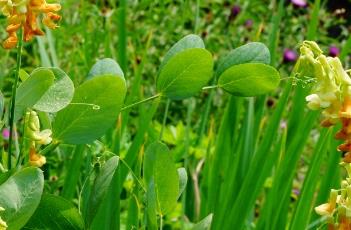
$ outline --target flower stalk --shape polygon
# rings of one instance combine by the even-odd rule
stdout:
[[[12,154],[12,145],[14,133],[14,122],[15,108],[17,91],[17,87],[19,79],[19,73],[21,66],[22,56],[23,42],[23,38],[24,34],[22,29],[20,29],[20,38],[17,49],[17,62],[16,66],[14,83],[12,89],[11,101],[10,106],[9,120],[10,132],[9,138],[8,165],[9,171],[12,167],[12,158],[11,160]]]

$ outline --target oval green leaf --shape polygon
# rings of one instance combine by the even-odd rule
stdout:
[[[44,186],[44,179],[43,174],[41,170],[37,168],[29,167],[31,168],[25,168],[11,176],[7,181],[0,185],[0,207],[2,207],[6,210],[0,214],[2,218],[8,225],[8,230],[14,230],[21,229],[27,222],[33,214],[38,206],[40,202]]]
[[[148,202],[148,207],[156,208],[156,210],[159,214],[164,215],[172,211],[175,206],[176,205],[179,193],[179,178],[177,170],[172,158],[169,150],[166,145],[160,142],[155,142],[150,145],[145,152],[144,161],[144,178],[148,189],[147,194]]]
[[[66,229],[79,230],[84,229],[84,223],[82,218],[78,210],[72,203],[61,197],[52,195],[43,195],[43,196],[37,209],[23,229],[47,229],[68,230]]]
[[[218,62],[218,67],[216,71],[216,75],[219,76],[227,69],[235,65],[247,63],[257,63],[270,64],[270,54],[269,50],[263,43],[257,42],[251,42],[237,48],[229,52],[225,57],[221,58]]]
[[[88,75],[87,79],[91,79],[91,78],[100,76],[111,75],[118,76],[124,78],[124,74],[121,68],[118,63],[114,60],[110,58],[106,58],[104,59],[98,60],[91,69]]]
[[[23,114],[26,108],[30,108],[34,106],[47,91],[53,84],[55,77],[52,71],[46,68],[40,68],[33,71],[27,79],[18,87],[17,92],[16,98],[15,117],[16,120],[20,118]]]
[[[71,101],[73,97],[74,91],[74,85],[72,81],[65,72],[58,68],[45,68],[53,73],[54,77],[54,81],[53,83],[41,98],[37,101],[33,107],[34,109],[45,112],[49,112],[53,113],[58,111],[62,109],[68,105]],[[35,71],[39,71],[44,68],[39,69]]]
[[[157,91],[171,99],[177,100],[187,98],[192,96],[201,91],[204,86],[208,83],[212,76],[213,70],[213,61],[211,53],[204,49],[200,48],[191,48],[193,49],[188,49],[177,54],[173,57],[168,62],[162,69],[157,80]]]
[[[58,112],[54,122],[53,128],[54,138],[62,142],[69,144],[83,144],[90,143],[105,134],[106,131],[113,126],[116,121],[125,97],[126,91],[126,84],[124,79],[113,76],[101,76],[87,81],[77,88],[75,92],[74,97],[70,105]]]
[[[220,77],[218,82],[218,86],[222,88],[226,91],[234,95],[239,96],[250,97],[265,94],[276,89],[279,84],[280,80],[280,76],[278,71],[274,68],[270,66],[265,64],[253,63],[247,63],[233,66],[226,70]]]
[[[162,69],[165,64],[174,56],[179,53],[187,49],[196,48],[205,48],[205,46],[203,40],[197,35],[191,34],[184,37],[174,44],[166,54],[160,66],[160,69]]]
[[[111,184],[114,175],[119,163],[119,158],[118,156],[114,156],[109,159],[104,165],[101,169],[99,173],[96,177],[94,181],[94,183],[90,192],[89,201],[85,204],[87,204],[84,211],[85,215],[86,224],[89,228],[90,225],[93,221],[96,215],[106,196]]]

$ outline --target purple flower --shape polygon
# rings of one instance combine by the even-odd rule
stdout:
[[[293,62],[297,60],[298,56],[296,52],[294,50],[290,49],[286,49],[284,50],[284,54],[283,58],[284,62]]]
[[[335,57],[339,55],[340,53],[340,52],[339,48],[333,45],[332,44],[329,48],[329,55],[333,57]]]
[[[298,196],[299,194],[300,196],[300,190],[296,188],[294,188],[293,191],[294,194]]]
[[[6,128],[4,128],[2,132],[3,139],[8,140],[10,136],[10,130]]]
[[[237,16],[241,11],[241,10],[240,6],[236,5],[234,5],[231,10],[231,14],[234,16]]]
[[[253,25],[253,20],[251,19],[249,19],[245,21],[245,24],[244,24],[247,29],[251,29]]]
[[[235,5],[231,8],[231,12],[229,18],[230,21],[234,20],[241,11],[241,7],[237,5]]]
[[[291,2],[294,6],[299,7],[306,7],[307,5],[307,1],[305,0],[291,0]]]

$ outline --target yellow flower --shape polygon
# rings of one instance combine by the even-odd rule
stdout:
[[[332,215],[336,208],[336,204],[340,202],[340,196],[339,196],[337,191],[335,190],[331,190],[330,195],[329,202],[318,206],[316,207],[315,208],[316,213],[323,216],[327,216]]]
[[[33,145],[30,149],[29,160],[29,164],[32,166],[38,167],[42,167],[45,163],[46,165],[46,158],[43,156],[39,154],[37,154],[37,153],[34,146]]]
[[[6,230],[8,227],[5,221],[1,219],[3,218],[0,217],[0,230]],[[0,212],[5,211],[5,209],[1,207],[0,208]]]
[[[37,21],[38,17],[42,14],[44,15],[42,20],[43,24],[52,29],[57,28],[56,22],[62,18],[58,14],[54,13],[61,9],[60,4],[49,4],[44,0],[0,0],[0,8],[2,13],[7,17],[8,23],[6,30],[8,34],[8,38],[4,41],[3,46],[4,48],[9,49],[14,48],[18,42],[17,31],[21,28],[23,28],[24,36],[24,41],[29,41],[35,36],[45,35],[44,33],[39,27]]]
[[[52,131],[49,129],[47,129],[40,131],[40,123],[39,118],[36,112],[35,111],[31,111],[26,114],[26,119],[28,123],[28,127],[26,129],[26,137],[38,144],[47,145],[51,143],[52,141],[51,134],[52,136]]]

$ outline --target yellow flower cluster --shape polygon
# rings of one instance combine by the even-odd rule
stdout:
[[[55,13],[61,9],[60,4],[49,4],[44,0],[0,0],[0,9],[3,14],[7,17],[8,23],[6,30],[8,34],[8,38],[3,42],[3,47],[6,49],[10,49],[15,47],[18,42],[18,38],[16,32],[21,28],[23,28],[24,37],[24,41],[30,41],[34,36],[39,35],[44,35],[44,33],[39,27],[37,22],[38,18],[41,14],[44,14],[42,21],[44,25],[52,29],[57,28],[56,22],[62,17]]]
[[[321,205],[315,208],[316,213],[327,218],[328,225],[328,229],[332,229],[345,230],[351,229],[351,165],[348,163],[340,163],[346,168],[349,177],[342,181],[340,190],[336,190],[332,189],[330,195],[329,202]]]
[[[339,112],[342,106],[342,103],[345,98],[351,96],[351,80],[348,74],[343,68],[339,58],[335,57],[326,57],[316,43],[312,41],[304,41],[300,49],[301,56],[298,61],[297,71],[299,75],[301,75],[314,78],[316,83],[314,84],[310,95],[306,97],[308,103],[307,105],[311,110],[323,109],[323,113],[327,119],[325,123],[335,124],[338,120],[339,116]]]
[[[296,72],[301,76],[311,77],[315,79],[315,83],[312,88],[311,94],[306,97],[308,107],[313,110],[322,109],[323,111],[323,115],[327,118],[321,123],[325,127],[329,127],[341,121],[342,127],[335,137],[337,139],[344,140],[344,143],[338,147],[339,150],[345,153],[344,162],[351,163],[351,79],[347,72],[344,69],[338,57],[326,57],[316,43],[311,41],[305,41],[300,48],[301,55],[297,63]]]

